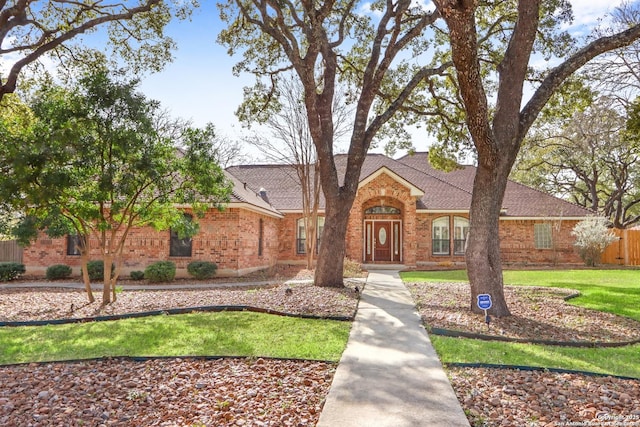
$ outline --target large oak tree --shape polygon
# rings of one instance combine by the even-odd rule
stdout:
[[[284,71],[292,71],[301,82],[309,132],[317,152],[323,193],[325,198],[325,225],[315,273],[315,284],[321,286],[343,286],[343,269],[347,223],[358,186],[361,168],[368,150],[376,136],[390,128],[402,132],[400,127],[393,127],[391,120],[396,114],[409,111],[414,93],[419,86],[424,87],[431,77],[444,72],[450,64],[435,67],[415,65],[428,62],[419,57],[426,45],[423,32],[440,16],[437,12],[430,12],[408,0],[376,2],[369,11],[361,10],[361,4],[352,0],[303,1],[229,0],[220,6],[222,19],[228,23],[228,28],[221,32],[218,40],[229,47],[230,54],[241,52],[244,58],[236,67],[236,72],[251,72],[258,76],[257,84],[247,91],[244,111],[253,111],[257,117],[277,98],[277,80]],[[333,155],[335,128],[333,106],[339,79],[348,83],[350,100],[354,106],[354,116],[345,174],[340,177]]]
[[[302,82],[310,130],[320,161],[322,186],[326,200],[326,224],[316,272],[316,285],[339,286],[347,221],[357,188],[361,167],[372,139],[385,130],[401,131],[400,121],[392,121],[401,114],[410,113],[438,116],[437,134],[444,135],[457,124],[455,116],[446,114],[446,110],[461,111],[457,118],[466,122],[467,134],[476,152],[478,164],[471,209],[471,228],[467,256],[471,287],[471,307],[478,293],[490,293],[494,298],[493,314],[501,316],[510,314],[504,298],[498,234],[499,217],[508,176],[525,135],[548,100],[576,70],[600,54],[630,44],[640,36],[640,29],[637,25],[619,33],[598,38],[580,49],[562,51],[557,46],[571,46],[572,40],[567,34],[555,30],[560,20],[571,18],[569,3],[554,0],[483,2],[468,0],[435,1],[436,11],[431,11],[403,0],[373,2],[370,7],[378,14],[371,16],[355,1],[306,2],[257,0],[230,0],[221,7],[221,15],[230,25],[219,37],[232,54],[241,51],[244,57],[235,72],[251,72],[259,77],[257,84],[246,92],[246,102],[258,113],[277,96],[272,83],[282,71],[293,70]],[[333,126],[331,109],[337,78],[352,83],[355,117],[344,178],[338,176],[332,153]],[[555,68],[532,74],[529,62],[535,51],[546,50],[558,56],[559,51],[568,55]],[[523,106],[526,81],[535,85],[531,99]],[[457,74],[439,81],[435,78],[446,74],[450,66],[449,57],[453,60]],[[429,65],[415,65],[431,53]],[[428,51],[442,44],[450,44],[450,49]],[[444,18],[445,28],[437,27],[440,18]],[[429,104],[436,109],[423,109]]]
[[[472,308],[477,294],[488,293],[495,297],[492,313],[498,316],[506,316],[510,313],[503,295],[503,282],[499,243],[499,217],[508,177],[523,140],[529,129],[551,97],[569,77],[589,61],[601,54],[630,44],[640,38],[640,27],[637,23],[618,33],[600,37],[572,52],[556,66],[542,73],[531,97],[525,102],[525,85],[530,75],[530,63],[539,32],[543,9],[552,2],[540,0],[522,0],[514,3],[517,16],[509,33],[503,33],[505,47],[489,71],[497,75],[494,105],[490,109],[486,71],[480,60],[482,39],[478,37],[477,17],[487,5],[473,0],[435,0],[436,5],[447,25],[453,61],[456,69],[458,86],[466,114],[465,121],[476,151],[478,164],[474,185],[470,214],[470,231],[466,258],[472,294]]]

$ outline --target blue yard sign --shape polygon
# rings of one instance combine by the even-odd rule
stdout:
[[[491,308],[492,304],[491,296],[488,294],[481,294],[477,295],[477,304],[479,308],[483,310],[487,310]]]

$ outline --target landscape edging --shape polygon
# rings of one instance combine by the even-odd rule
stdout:
[[[259,359],[285,361],[304,362],[314,362],[325,363],[333,365],[337,365],[338,361],[316,359],[290,358],[270,356],[254,356],[206,355],[193,355],[171,356],[109,356],[75,359],[67,359],[31,362],[25,362],[5,364],[0,364],[0,367],[12,367],[37,364],[50,364],[55,363],[68,364],[88,362],[112,360],[120,360],[137,362],[141,363],[152,360],[186,359],[193,360],[207,360],[238,359]]]
[[[447,337],[476,339],[486,341],[495,341],[515,343],[520,343],[544,345],[583,348],[606,348],[623,347],[640,343],[640,338],[631,341],[619,342],[563,341],[558,341],[518,338],[481,334],[476,333],[452,330],[442,328],[428,327],[427,329],[430,334]]]
[[[222,305],[220,306],[206,306],[179,308],[130,313],[115,315],[77,318],[52,319],[48,320],[18,321],[6,321],[0,322],[0,327],[38,326],[93,322],[119,320],[164,315],[185,314],[195,312],[240,312],[244,311],[307,319],[345,321],[354,321],[355,315],[349,316],[320,316],[308,314],[297,314],[282,312],[274,310],[242,305]]]
[[[593,372],[558,368],[537,367],[533,366],[509,365],[497,364],[475,363],[453,362],[442,363],[447,367],[474,368],[503,369],[507,369],[527,371],[534,371],[549,372],[565,374],[578,374],[596,377],[610,377],[625,380],[631,380],[638,381],[640,378]]]

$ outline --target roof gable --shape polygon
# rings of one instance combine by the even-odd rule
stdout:
[[[366,185],[373,181],[381,175],[385,174],[389,176],[394,180],[398,182],[402,185],[408,188],[412,197],[423,197],[425,193],[422,189],[416,186],[401,176],[396,173],[385,166],[382,166],[374,172],[360,181],[358,188],[361,188]]]

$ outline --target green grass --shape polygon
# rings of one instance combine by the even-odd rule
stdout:
[[[435,349],[444,363],[460,362],[467,363],[485,363],[511,365],[520,365],[579,370],[640,378],[640,365],[638,357],[640,353],[640,345],[612,348],[577,348],[510,343],[431,336]],[[504,283],[510,285],[536,286],[568,288],[577,290],[581,293],[580,297],[572,299],[569,303],[595,310],[613,313],[640,321],[640,270],[587,269],[583,270],[504,270]],[[405,272],[400,275],[405,282],[463,282],[468,281],[466,270],[446,271]]]
[[[640,378],[640,363],[638,363],[638,354],[640,354],[640,344],[631,346],[612,348],[577,348],[500,342],[446,337],[431,335],[430,338],[440,358],[443,363],[480,363],[567,369],[630,377]]]
[[[640,321],[640,270],[620,270],[608,269],[602,270],[587,269],[583,270],[504,270],[504,282],[508,285],[539,286],[568,288],[578,290],[582,295],[570,301],[571,304],[633,318]],[[461,282],[468,281],[466,270],[454,270],[452,271],[418,271],[401,273],[402,279],[406,282]]]
[[[293,318],[257,313],[218,313],[196,313],[181,315],[159,316],[113,321],[58,325],[0,328],[0,364],[124,356],[175,356],[200,355],[298,358],[337,361],[345,348],[351,323],[337,321]]]

